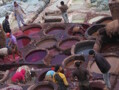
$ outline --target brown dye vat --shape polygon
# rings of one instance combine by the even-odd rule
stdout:
[[[65,50],[69,49],[75,44],[81,40],[70,38],[68,39],[67,39],[63,41],[62,40],[59,44],[59,48],[63,50]]]
[[[27,62],[37,62],[42,60],[46,57],[47,53],[47,51],[45,50],[35,50],[37,51],[33,51],[28,54],[25,59]]]
[[[111,67],[111,68],[109,72],[114,74],[118,74],[119,70],[118,71],[119,65],[119,58],[115,56],[105,56],[106,60],[110,63]],[[97,73],[102,74],[98,67],[96,63],[94,62],[91,66],[91,71]]]
[[[74,68],[74,62],[76,61],[80,61],[84,62],[85,60],[83,56],[77,55],[73,55],[71,56],[70,56],[65,59],[64,60],[62,64],[64,67],[65,68],[70,68],[70,69]]]
[[[49,39],[51,38],[44,40],[43,40],[37,43],[36,45],[40,48],[44,49],[48,49],[52,48],[56,45],[57,41],[54,39]]]
[[[119,51],[119,42],[115,43],[110,43],[102,45],[101,52],[103,53],[107,53],[111,52],[118,53]]]
[[[47,85],[40,85],[42,86],[38,86],[34,89],[32,90],[53,90],[55,89],[51,86]]]
[[[113,21],[114,20],[108,20],[101,22],[101,24],[107,24]]]
[[[28,37],[22,36],[24,37],[21,37],[17,38],[17,43],[19,44],[17,44],[19,48],[22,48],[26,46],[30,43],[31,39]]]
[[[87,28],[90,26],[88,24],[79,24],[79,25],[74,25],[68,30],[68,34],[72,36],[80,36],[80,34],[84,34]],[[76,31],[77,33],[73,33],[73,30]],[[80,28],[80,30],[78,30],[78,27]],[[77,31],[79,31],[78,33]],[[77,26],[79,26],[77,27]],[[77,27],[77,28],[76,27]]]
[[[30,28],[28,29],[23,31],[24,34],[26,35],[30,35],[35,34],[41,31],[41,28]]]

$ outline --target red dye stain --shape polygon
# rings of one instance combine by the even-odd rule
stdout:
[[[34,62],[41,61],[47,54],[47,52],[42,50],[37,51],[31,52],[28,56],[27,54],[26,61],[29,62]]]
[[[26,35],[30,35],[35,34],[39,32],[40,32],[41,28],[32,28],[25,30],[23,33]]]
[[[68,40],[64,42],[60,45],[60,48],[65,49],[63,50],[69,49],[75,44],[79,41],[77,40]]]
[[[51,64],[56,64],[54,65],[58,64],[62,64],[62,62],[67,56],[68,58],[68,55],[60,54],[61,55],[57,55],[52,59]]]
[[[22,48],[29,44],[31,40],[29,39],[31,38],[25,37],[21,38],[20,37],[17,41],[19,49],[20,48]]]
[[[4,60],[0,60],[1,62],[0,63],[4,63],[3,62],[7,64],[8,63],[10,63],[14,61],[19,61],[20,57],[16,54],[15,53],[15,58],[14,60],[13,55],[10,55],[6,57],[4,57]]]

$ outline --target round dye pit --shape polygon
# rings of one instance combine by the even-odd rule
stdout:
[[[81,40],[78,39],[71,38],[64,40],[59,43],[58,46],[61,50],[65,50],[69,49],[78,42]]]
[[[73,47],[72,48],[72,54],[83,54],[87,56],[88,55],[88,51],[92,49],[93,49],[93,48],[95,41],[91,40],[86,40],[78,43]]]
[[[54,57],[51,62],[52,65],[62,64],[62,61],[67,57],[69,56],[64,54],[60,54],[55,56]]]
[[[81,34],[84,34],[88,27],[89,28],[89,25],[88,24],[81,24],[81,25],[77,25],[77,26],[75,25],[75,26],[73,26],[68,30],[68,34],[72,36],[80,36]],[[73,29],[74,31],[80,31],[75,33],[73,33]],[[79,26],[77,27],[77,26]],[[78,28],[79,27],[79,28]]]
[[[26,35],[30,35],[35,34],[39,32],[40,32],[41,28],[30,28],[28,29],[23,31],[24,34]]]
[[[56,45],[57,41],[56,39],[49,39],[51,38],[47,39],[41,41],[36,44],[39,48],[45,49],[49,49],[52,48]]]
[[[85,33],[85,37],[88,39],[96,39],[98,32],[97,31],[102,28],[106,26],[105,25],[97,24],[95,25],[94,25],[88,28],[86,32]]]
[[[65,30],[65,29],[61,27],[56,27],[58,28],[53,28],[49,30],[48,29],[45,33],[48,35],[55,35],[57,37],[55,38],[60,38],[61,39],[65,38],[65,33],[66,35]]]
[[[27,63],[28,62],[37,62],[43,60],[46,56],[48,54],[46,50],[35,50],[37,51],[33,51],[28,54],[25,59]]]
[[[28,45],[31,41],[32,40],[28,37],[19,37],[21,38],[17,38],[17,42],[18,48],[23,48]]]
[[[34,89],[32,90],[53,90],[55,89],[51,86],[45,85],[40,85],[42,86],[38,86]]]
[[[62,64],[65,68],[76,68],[74,66],[74,62],[77,61],[83,61],[81,62],[85,61],[84,57],[82,56],[77,55],[74,55],[70,56],[65,59],[64,60]]]
[[[110,71],[109,72],[114,74],[118,74],[119,70],[118,67],[119,69],[119,57],[111,55],[107,56],[105,56],[106,60],[110,63],[111,67]],[[102,74],[97,66],[98,65],[94,62],[91,66],[91,71],[97,73]]]
[[[105,24],[105,25],[113,21],[113,18],[111,17],[105,17],[95,22],[97,24]]]
[[[110,43],[102,45],[101,52],[104,53],[111,53],[111,52],[115,53],[119,53],[119,42],[115,42],[117,43]]]

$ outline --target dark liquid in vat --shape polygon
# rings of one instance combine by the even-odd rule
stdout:
[[[34,89],[35,90],[55,90],[53,88],[47,85],[43,86],[40,86]]]
[[[18,48],[22,48],[30,43],[31,40],[28,38],[24,37],[17,40],[17,42]]]
[[[31,28],[29,29],[28,29],[23,32],[25,35],[29,35],[34,34],[40,32],[41,29],[39,28]]]
[[[26,61],[29,62],[36,62],[41,60],[48,54],[46,53],[48,52],[44,51],[40,50],[42,51],[35,51],[31,53],[26,57]]]

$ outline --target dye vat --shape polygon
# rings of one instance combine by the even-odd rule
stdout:
[[[53,87],[45,85],[41,86],[39,86],[32,90],[54,90]]]
[[[94,25],[88,28],[86,32],[85,33],[85,37],[88,39],[96,39],[96,38],[98,34],[98,30],[102,29],[101,28],[105,27],[105,25],[97,24],[95,25]]]
[[[110,71],[109,72],[113,74],[117,74],[118,76],[119,68],[118,70],[119,66],[119,57],[115,55],[104,55],[105,59],[110,63],[111,67]],[[97,64],[94,62],[91,66],[91,71],[96,73],[101,74],[101,73],[98,67],[97,68]]]
[[[41,28],[30,28],[25,30],[22,32],[26,35],[32,35],[37,33],[41,31]]]
[[[68,34],[72,36],[80,36],[82,34],[83,35],[87,29],[88,27],[89,29],[89,25],[87,24],[76,24],[78,25],[74,25],[68,30]],[[74,30],[75,32],[76,33],[73,32]],[[76,29],[76,27],[77,27],[77,28]],[[78,29],[78,27],[79,27],[79,28]]]
[[[46,31],[45,34],[50,35],[52,35],[59,39],[61,39],[65,38],[66,35],[65,30],[65,29],[61,27],[56,27],[58,28],[53,28]]]
[[[28,45],[31,41],[31,39],[29,37],[25,36],[17,38],[17,42],[18,48],[23,48]]]
[[[50,49],[54,47],[55,47],[55,46],[57,42],[58,41],[54,38],[47,38],[43,40],[42,40],[36,44],[36,46],[42,49]]]
[[[82,41],[78,43],[74,46],[73,45],[71,53],[74,54],[83,55],[88,56],[88,54],[89,50],[93,49],[93,47],[95,43],[95,41],[93,40],[84,40],[86,41]]]
[[[62,64],[62,61],[67,57],[69,56],[64,54],[60,54],[55,56],[54,56],[51,61],[52,66],[53,65]]]
[[[105,24],[105,25],[113,21],[113,18],[111,17],[105,17],[95,22],[95,24]]]
[[[114,42],[116,43],[110,43],[102,45],[101,52],[104,53],[112,53],[110,52],[115,53],[119,53],[119,42]]]
[[[56,86],[51,82],[45,81],[40,82],[37,86],[36,84],[32,89],[33,90],[57,90]]]
[[[76,44],[76,43],[80,41],[79,39],[75,38],[67,38],[69,39],[62,40],[62,41],[58,43],[58,47],[62,50],[66,50],[71,49],[72,46]]]
[[[66,68],[75,68],[74,65],[75,60],[76,61],[80,61],[84,62],[85,60],[86,59],[82,56],[78,55],[73,55],[71,56],[70,56],[64,59],[64,61],[62,63],[63,67]]]
[[[25,58],[26,62],[33,62],[31,63],[35,62],[38,62],[44,59],[48,53],[46,50],[35,50],[37,51],[33,51],[28,54]]]

